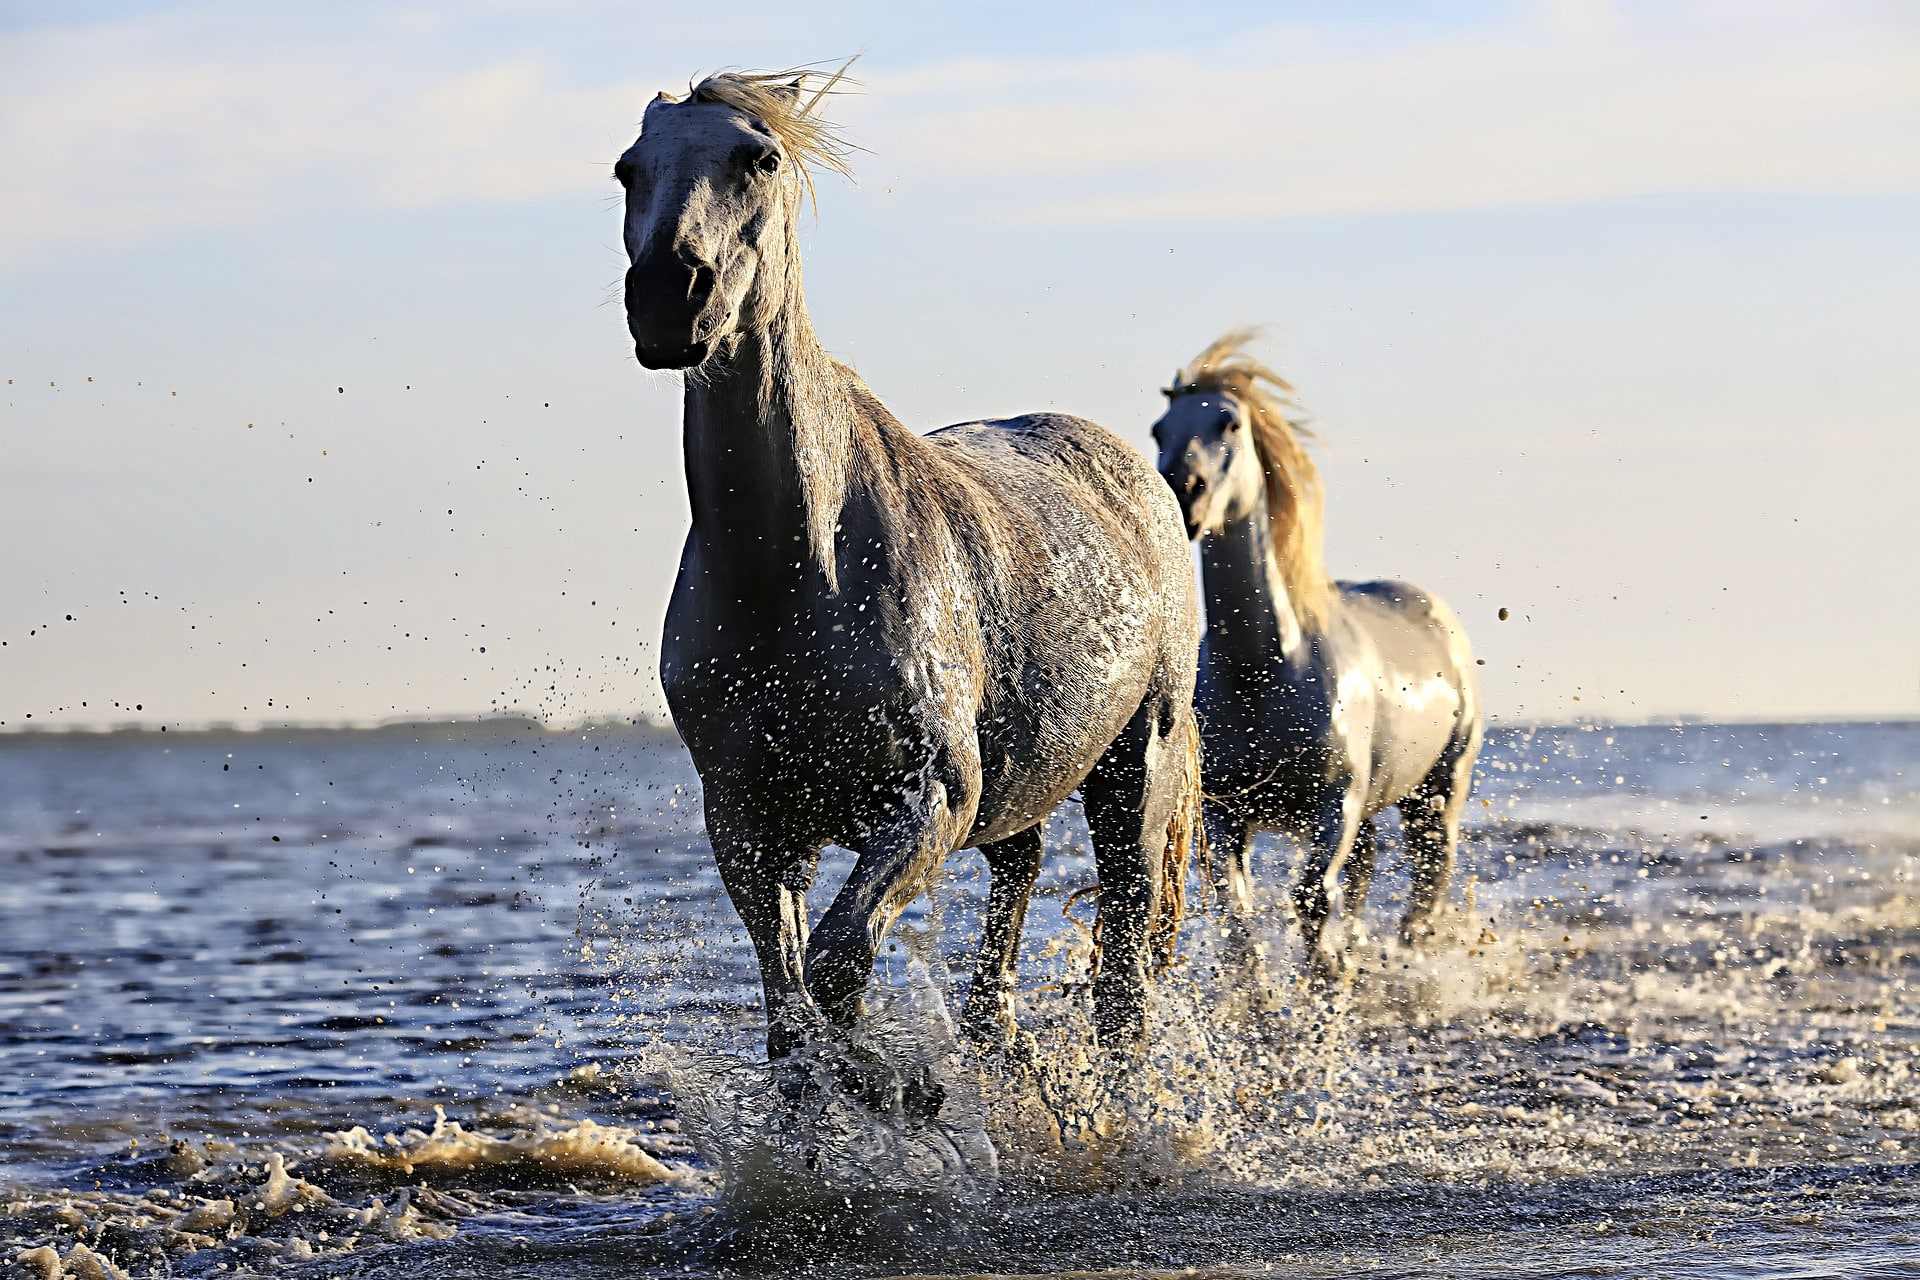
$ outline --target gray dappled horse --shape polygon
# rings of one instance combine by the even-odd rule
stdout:
[[[782,1059],[820,1030],[845,1031],[857,1018],[880,943],[905,906],[929,889],[949,852],[979,846],[993,874],[985,936],[964,1023],[978,1036],[1011,1032],[1014,958],[1049,813],[1078,788],[1093,840],[1101,892],[1101,954],[1094,995],[1099,1039],[1124,1046],[1142,1035],[1149,963],[1172,945],[1198,769],[1191,706],[1199,626],[1189,551],[1176,504],[1145,458],[1097,424],[1052,413],[957,425],[923,438],[910,432],[816,339],[803,299],[796,224],[815,166],[845,171],[845,147],[801,93],[801,76],[728,73],[707,77],[682,100],[660,93],[614,172],[625,190],[626,316],[641,365],[684,370],[684,456],[693,517],[664,627],[661,673],[670,709],[702,779],[708,835],[728,892],[752,939],[763,975],[770,1058]],[[806,895],[824,845],[855,851],[856,866],[810,933]],[[867,1055],[861,1089],[899,1089]]]
[[[1471,651],[1454,612],[1427,592],[1402,582],[1331,583],[1322,562],[1321,480],[1288,415],[1290,387],[1242,351],[1250,333],[1238,330],[1213,343],[1165,389],[1170,405],[1153,429],[1160,469],[1181,503],[1190,535],[1199,539],[1207,623],[1196,698],[1203,745],[1203,808],[1215,886],[1227,905],[1247,961],[1259,967],[1249,919],[1248,858],[1253,832],[1278,829],[1298,840],[1309,854],[1294,900],[1315,977],[1333,977],[1343,958],[1322,943],[1344,872],[1343,908],[1356,920],[1364,904],[1376,854],[1375,816],[1391,805],[1400,810],[1413,887],[1399,933],[1408,945],[1426,935],[1452,877],[1459,825],[1483,731]]]

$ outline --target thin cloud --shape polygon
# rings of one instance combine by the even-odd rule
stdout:
[[[1920,193],[1920,42],[1892,11],[1841,5],[1622,10],[1589,0],[1558,0],[1504,24],[1460,33],[1360,25],[1228,31],[1186,50],[1080,60],[981,59],[866,71],[866,91],[841,107],[876,168],[950,206],[971,192],[997,216],[1074,224],[1527,207],[1671,192]],[[85,28],[18,31],[0,38],[0,157],[10,195],[0,206],[0,265],[67,248],[131,246],[168,233],[255,226],[288,212],[350,213],[466,202],[512,202],[595,190],[652,88],[685,79],[685,66],[600,84],[521,51],[453,44],[443,24],[360,16],[331,26],[222,8],[200,8]]]
[[[1697,11],[1689,20],[1632,24],[1600,6],[1561,6],[1534,20],[1460,36],[1357,48],[1327,28],[1281,28],[1224,39],[1213,49],[1047,64],[972,61],[872,77],[865,128],[875,149],[909,178],[956,172],[996,194],[1003,213],[1068,223],[1347,214],[1538,206],[1664,193],[1729,192],[1920,194],[1920,41],[1891,21],[1833,6],[1755,12],[1744,8]]]
[[[366,30],[353,39],[307,40],[287,32],[210,32],[202,14],[10,36],[0,60],[16,71],[0,91],[0,157],[12,193],[0,206],[0,261],[19,262],[65,246],[127,246],[170,232],[242,227],[289,212],[339,213],[463,202],[512,202],[606,183],[607,168],[646,99],[638,83],[580,86],[549,64],[509,55],[455,68],[435,64],[430,33]]]

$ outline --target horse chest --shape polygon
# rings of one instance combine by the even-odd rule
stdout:
[[[1272,663],[1248,670],[1217,662],[1203,664],[1196,702],[1203,738],[1203,771],[1206,791],[1261,821],[1278,821],[1327,784],[1355,771],[1364,752],[1340,713],[1340,694],[1333,672],[1320,664]]]
[[[779,812],[781,825],[800,824],[817,837],[842,843],[913,789],[948,737],[928,710],[943,700],[918,685],[916,670],[902,671],[869,626],[848,625],[843,630],[795,624],[731,653],[718,651],[715,632],[703,633],[699,658],[672,652],[663,663],[662,677],[673,718],[707,786],[751,799],[750,804]]]

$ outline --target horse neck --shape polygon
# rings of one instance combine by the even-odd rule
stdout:
[[[835,579],[834,534],[845,501],[855,436],[849,374],[826,354],[814,333],[798,286],[796,260],[794,284],[769,324],[743,333],[733,349],[685,380],[684,449],[694,531],[704,551],[702,569],[710,576],[737,576],[750,590],[741,600],[785,594],[823,574],[829,584]]]
[[[1228,523],[1217,533],[1209,534],[1201,543],[1203,587],[1207,621],[1208,658],[1265,673],[1277,660],[1292,660],[1302,653],[1305,634],[1273,552],[1270,517],[1264,503],[1256,503],[1250,515]]]

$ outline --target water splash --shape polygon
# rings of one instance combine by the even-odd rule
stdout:
[[[774,1068],[752,1057],[658,1042],[640,1055],[636,1068],[662,1082],[672,1096],[683,1130],[719,1177],[727,1203],[750,1212],[774,1212],[783,1205],[801,1208],[857,1196],[933,1196],[974,1203],[992,1195],[998,1183],[998,1155],[987,1133],[988,1103],[963,1063],[965,1058],[931,967],[917,956],[909,962],[905,987],[879,994],[853,1033],[851,1045],[815,1044]],[[896,1089],[889,1105],[878,1110],[847,1082],[874,1072],[877,1063],[904,1079],[921,1078],[934,1083],[939,1105],[929,1114],[919,1114]]]

